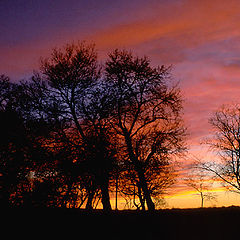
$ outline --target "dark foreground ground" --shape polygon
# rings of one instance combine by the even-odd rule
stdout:
[[[190,239],[194,240],[213,239],[240,239],[240,207],[229,207],[227,208],[189,209],[184,209],[160,210],[153,213],[133,211],[114,211],[110,213],[104,213],[100,210],[89,212],[83,210],[69,209],[28,209],[24,208],[18,209],[1,209],[1,222],[0,229],[2,237],[5,233],[6,239],[14,239],[22,237],[22,239],[88,239],[154,239]]]

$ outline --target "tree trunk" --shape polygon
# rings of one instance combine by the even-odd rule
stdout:
[[[140,163],[135,155],[133,150],[131,138],[127,132],[125,131],[124,135],[130,160],[131,160],[132,164],[133,164],[138,175],[139,181],[140,186],[143,192],[144,197],[146,201],[147,205],[149,211],[153,211],[155,210],[155,206],[151,198],[149,190],[147,184],[145,176],[141,165],[140,164]]]
[[[86,210],[92,210],[93,208],[92,204],[94,196],[94,191],[91,191],[91,189],[88,193],[88,197],[86,206]]]
[[[110,198],[109,193],[108,184],[109,182],[108,177],[104,176],[101,177],[104,179],[101,179],[101,187],[100,185],[101,190],[101,194],[103,209],[105,211],[110,211],[112,210],[110,202]]]
[[[115,210],[118,210],[118,206],[117,205],[118,201],[117,196],[118,198],[118,172],[116,175],[115,190]]]
[[[143,196],[142,195],[142,189],[138,181],[137,185],[138,189],[138,195],[140,202],[142,210],[145,211],[146,210],[145,207],[145,200]]]
[[[155,210],[155,206],[151,198],[149,190],[147,184],[145,176],[142,170],[143,169],[139,169],[137,170],[140,186],[142,189],[147,205],[149,211],[153,211]]]
[[[9,201],[10,195],[8,191],[9,187],[6,185],[8,185],[6,181],[5,182],[4,174],[1,174],[0,172],[0,206],[4,208],[5,207],[9,206]]]
[[[201,193],[201,208],[203,208],[204,204],[204,197],[202,191]]]

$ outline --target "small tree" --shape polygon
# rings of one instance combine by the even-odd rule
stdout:
[[[212,186],[212,182],[210,180],[208,175],[198,168],[198,165],[196,165],[195,168],[191,168],[191,174],[188,175],[184,180],[185,184],[190,187],[194,189],[197,193],[196,194],[200,196],[201,200],[201,208],[205,207],[204,206],[204,202],[207,201],[216,201],[216,196],[214,193],[210,192]]]

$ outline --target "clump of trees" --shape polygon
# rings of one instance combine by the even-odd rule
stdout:
[[[155,210],[155,205],[153,199],[161,199],[163,192],[175,181],[171,161],[175,155],[182,154],[186,149],[184,140],[186,135],[182,119],[182,97],[178,87],[171,84],[170,69],[164,66],[158,67],[152,67],[148,58],[135,56],[130,52],[123,50],[115,50],[110,53],[104,65],[99,64],[95,47],[84,43],[69,44],[60,49],[53,49],[51,57],[41,60],[40,72],[35,72],[31,80],[12,83],[4,74],[0,78],[0,118],[1,122],[0,151],[1,170],[0,177],[1,184],[0,195],[2,203],[10,205],[56,206],[63,207],[85,207],[89,209],[94,209],[100,200],[104,210],[111,210],[110,193],[115,191],[127,198],[134,199],[134,206],[140,209]]]

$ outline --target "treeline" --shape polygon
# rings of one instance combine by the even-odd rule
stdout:
[[[148,58],[135,56],[130,52],[123,50],[115,50],[109,54],[104,64],[99,64],[95,47],[84,43],[69,44],[60,49],[54,49],[50,57],[41,60],[40,70],[34,74],[30,80],[13,83],[4,74],[0,78],[0,183],[0,195],[1,205],[20,206],[51,206],[93,209],[101,201],[104,210],[111,210],[110,197],[111,192],[116,192],[125,198],[131,206],[144,210],[154,210],[156,204],[164,192],[174,181],[174,173],[171,161],[174,156],[185,151],[185,130],[182,119],[182,100],[179,88],[171,83],[170,69],[164,66],[158,67],[152,67]]]

